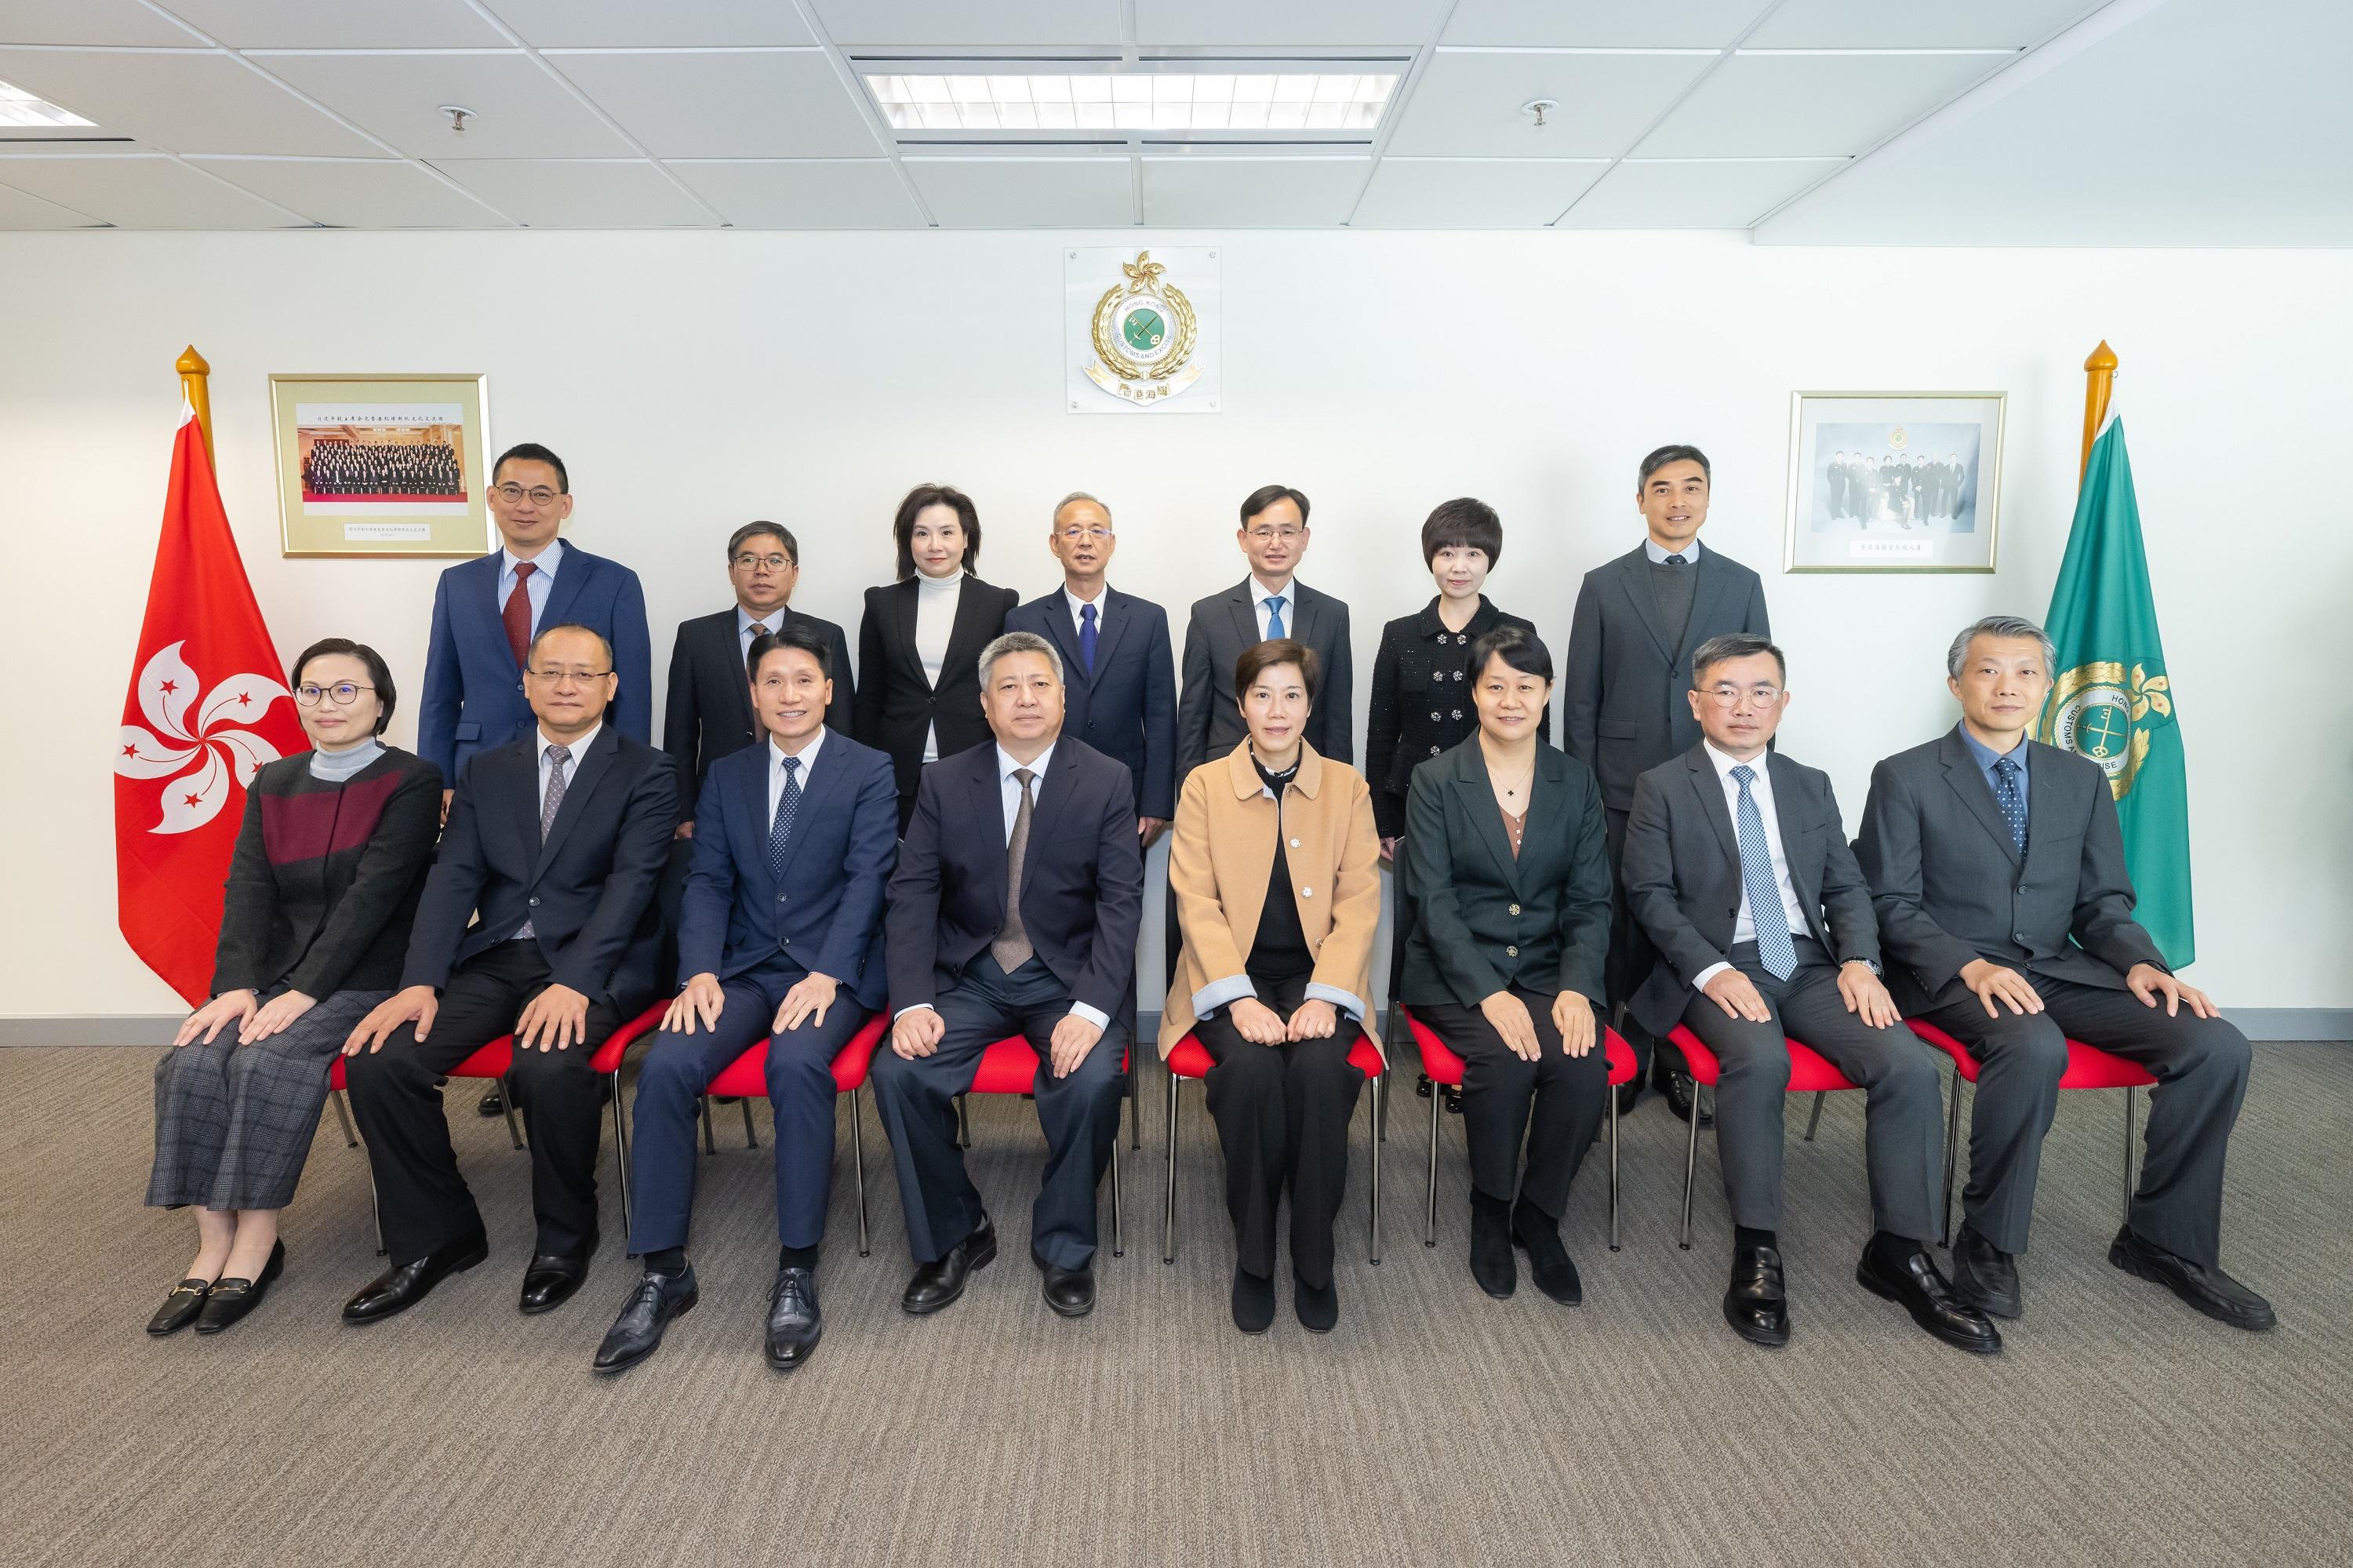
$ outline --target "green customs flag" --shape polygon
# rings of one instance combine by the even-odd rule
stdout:
[[[2161,646],[2121,419],[2111,418],[2092,448],[2045,627],[2057,651],[2054,686],[2037,726],[2037,738],[2090,759],[2105,772],[2119,811],[2127,863],[2138,898],[2137,915],[2173,969],[2186,967],[2195,957],[2192,887],[2183,741]]]

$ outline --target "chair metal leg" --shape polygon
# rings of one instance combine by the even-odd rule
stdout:
[[[500,1082],[501,1107],[513,1148],[519,1151],[526,1148],[520,1127],[515,1107],[515,1097],[512,1080],[502,1077]]]
[[[699,1096],[699,1116],[702,1135],[705,1155],[715,1155],[717,1151],[713,1131],[711,1098],[706,1095]]]
[[[1613,1253],[1620,1249],[1620,1224],[1619,1110],[1616,1086],[1606,1086],[1608,1099],[1607,1107],[1609,1182],[1609,1247]]]
[[[1941,1245],[1949,1246],[1951,1243],[1953,1192],[1957,1163],[1957,1134],[1963,1082],[1957,1062],[1953,1069],[1945,1149]]]
[[[2136,1150],[2135,1145],[2137,1086],[2126,1086],[2124,1106],[2123,1215],[2121,1223],[2128,1227],[2136,1185]]]
[[[618,1067],[609,1076],[612,1093],[612,1117],[614,1128],[618,1189],[625,1232],[632,1218],[629,1160],[627,1124],[622,1097]]]
[[[957,1139],[959,1147],[969,1150],[972,1146],[968,1118],[967,1097],[960,1094],[955,1099],[958,1129]]]
[[[1179,1100],[1182,1079],[1172,1072],[1167,1077],[1166,1162],[1164,1209],[1164,1263],[1173,1265],[1175,1260],[1174,1223],[1176,1202],[1176,1147],[1179,1125]]]
[[[1371,1081],[1371,1099],[1368,1103],[1368,1128],[1374,1135],[1368,1140],[1370,1150],[1368,1200],[1369,1263],[1377,1267],[1381,1260],[1380,1237],[1380,1137],[1387,1090],[1387,1075],[1385,1072]]]
[[[1690,1250],[1695,1173],[1696,1152],[1698,1141],[1700,1095],[1704,1086],[1694,1084],[1694,1115],[1690,1119],[1687,1130],[1686,1168],[1683,1201],[1683,1215],[1680,1245],[1683,1250]]]
[[[1111,1150],[1111,1172],[1113,1245],[1113,1252],[1114,1257],[1124,1256],[1124,1237],[1123,1224],[1124,1207],[1121,1173],[1121,1154],[1115,1130]]]
[[[1131,1139],[1131,1150],[1141,1151],[1141,1078],[1135,1053],[1131,1047],[1125,1094]]]
[[[1816,1091],[1803,1140],[1809,1142],[1813,1142],[1828,1091]]]
[[[1425,1247],[1435,1248],[1435,1224],[1437,1202],[1437,1170],[1439,1130],[1443,1096],[1434,1084],[1430,1098],[1430,1119],[1428,1171],[1428,1188],[1425,1240]]]
[[[372,1218],[376,1237],[375,1252],[378,1256],[386,1256],[387,1249],[384,1237],[380,1202],[372,1171],[370,1179]]]
[[[850,1133],[859,1219],[859,1255],[870,1255],[867,1196],[864,1173],[860,1089],[854,1088],[850,1092]]]
[[[754,1149],[759,1148],[755,1128],[751,1098],[747,1097],[738,1101],[742,1111],[748,1148]]]
[[[347,1107],[345,1094],[342,1091],[336,1091],[330,1096],[345,1139],[347,1148],[357,1148],[358,1142],[354,1127]]]

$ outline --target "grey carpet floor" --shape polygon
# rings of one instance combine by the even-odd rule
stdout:
[[[588,1359],[630,1280],[616,1217],[585,1292],[551,1316],[525,1320],[512,1304],[530,1237],[526,1160],[453,1092],[453,1127],[491,1230],[492,1258],[404,1317],[364,1330],[338,1322],[339,1303],[375,1272],[364,1161],[327,1118],[286,1229],[289,1271],[259,1312],[226,1336],[150,1341],[140,1329],[194,1248],[189,1218],[140,1207],[151,1141],[150,1051],[0,1049],[0,1562],[71,1564],[1104,1563],[2343,1563],[2353,1558],[2351,1049],[2340,1044],[2263,1045],[2230,1163],[2225,1261],[2278,1304],[2281,1329],[2255,1337],[2214,1325],[2104,1262],[2118,1214],[2122,1113],[2116,1094],[2065,1095],[2046,1151],[2025,1318],[1996,1359],[1948,1351],[1852,1283],[1866,1228],[1860,1096],[1833,1096],[1811,1146],[1793,1100],[1785,1233],[1797,1340],[1778,1354],[1736,1341],[1717,1314],[1730,1237],[1711,1144],[1703,1140],[1694,1249],[1674,1245],[1683,1131],[1652,1098],[1623,1124],[1624,1251],[1606,1251],[1604,1161],[1588,1160],[1565,1231],[1587,1281],[1584,1307],[1483,1298],[1466,1275],[1467,1181],[1460,1118],[1441,1121],[1438,1246],[1419,1240],[1428,1104],[1398,1094],[1381,1168],[1385,1261],[1365,1260],[1366,1121],[1360,1114],[1342,1238],[1340,1330],[1313,1338],[1283,1309],[1271,1334],[1245,1340],[1227,1319],[1230,1254],[1214,1137],[1190,1085],[1179,1151],[1178,1261],[1159,1260],[1164,1079],[1146,1082],[1145,1150],[1127,1165],[1125,1257],[1103,1257],[1097,1313],[1066,1323],[1044,1307],[1026,1252],[1028,1199],[1043,1145],[1025,1101],[975,1101],[973,1171],[1005,1233],[1005,1255],[954,1308],[919,1322],[896,1308],[907,1268],[895,1185],[870,1103],[865,1124],[873,1255],[857,1256],[846,1122],[825,1268],[826,1340],[810,1367],[780,1379],[757,1349],[773,1243],[769,1166],[731,1115],[702,1172],[695,1245],[702,1298],[654,1360],[616,1382],[593,1379]]]

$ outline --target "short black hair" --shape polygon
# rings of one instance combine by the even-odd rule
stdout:
[[[815,657],[822,676],[833,679],[828,641],[814,625],[806,620],[787,620],[778,630],[754,637],[746,652],[747,675],[755,683],[763,659],[771,652],[797,649]]]
[[[727,560],[732,567],[735,556],[745,542],[752,538],[765,535],[775,536],[780,539],[794,567],[798,567],[799,560],[797,539],[787,528],[780,524],[765,521],[754,521],[738,528],[731,535],[727,546]]]
[[[1433,566],[1435,555],[1442,548],[1456,547],[1477,548],[1484,553],[1491,570],[1499,558],[1502,541],[1501,520],[1493,507],[1472,497],[1461,497],[1442,503],[1432,511],[1421,528],[1421,545],[1426,567]]]
[[[1240,512],[1240,524],[1246,529],[1251,520],[1278,502],[1287,499],[1294,503],[1300,514],[1301,526],[1306,527],[1310,507],[1308,498],[1298,490],[1281,484],[1270,484],[1254,491],[1242,502]]]
[[[1782,683],[1787,682],[1786,658],[1782,650],[1766,636],[1744,631],[1722,634],[1704,641],[1695,650],[1693,663],[1692,689],[1700,690],[1706,672],[1715,664],[1767,652],[1774,658]]]
[[[976,571],[981,545],[980,525],[975,503],[968,496],[950,485],[921,484],[910,491],[899,505],[892,526],[897,551],[897,577],[901,581],[915,576],[916,570],[912,552],[912,530],[919,514],[932,505],[947,505],[957,514],[966,541],[961,567],[967,571]]]
[[[500,470],[507,461],[525,461],[540,462],[551,466],[557,474],[557,488],[560,493],[569,494],[568,471],[561,459],[550,449],[541,444],[525,442],[510,448],[501,455],[493,466],[491,478],[495,482]]]
[[[1685,444],[1670,444],[1654,450],[1642,460],[1638,477],[1638,495],[1647,484],[1648,480],[1662,467],[1679,461],[1694,461],[1701,467],[1704,478],[1712,483],[1712,468],[1704,453],[1695,446]]]
[[[372,733],[380,736],[387,727],[396,706],[397,695],[392,673],[383,657],[370,646],[343,638],[323,638],[304,650],[290,666],[289,687],[300,687],[303,669],[315,659],[325,656],[348,656],[359,660],[366,668],[379,705],[379,714]]]
[[[1285,663],[1298,667],[1312,708],[1320,684],[1320,658],[1314,648],[1300,641],[1287,638],[1263,641],[1246,648],[1237,659],[1235,676],[1235,694],[1238,704],[1264,671]]]
[[[1482,677],[1491,659],[1501,656],[1507,667],[1523,673],[1535,674],[1550,683],[1555,678],[1555,666],[1549,649],[1535,633],[1516,625],[1502,624],[1479,638],[1472,644],[1470,668],[1474,682]]]
[[[533,637],[526,651],[526,662],[534,658],[538,648],[549,636],[565,631],[586,633],[597,641],[610,673],[617,662],[612,645],[603,633],[591,627],[576,622],[568,622],[558,625],[544,627]]]

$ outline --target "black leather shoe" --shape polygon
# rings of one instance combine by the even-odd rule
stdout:
[[[2023,1316],[2021,1287],[2014,1256],[2000,1251],[1965,1222],[1951,1248],[1953,1287],[1961,1298],[1992,1316],[2015,1320]]]
[[[191,1276],[176,1285],[149,1320],[145,1331],[152,1336],[162,1337],[174,1333],[186,1327],[196,1319],[211,1288],[211,1283]]]
[[[1338,1302],[1335,1284],[1327,1284],[1320,1288],[1313,1286],[1294,1274],[1294,1308],[1299,1320],[1309,1331],[1321,1334],[1330,1332],[1336,1324],[1338,1317]]]
[[[771,1287],[764,1351],[769,1366],[780,1372],[790,1372],[808,1361],[822,1336],[822,1321],[813,1269],[788,1266],[779,1268]]]
[[[2140,1238],[2127,1227],[2121,1227],[2109,1251],[2110,1264],[2130,1274],[2164,1286],[2184,1302],[2206,1316],[2240,1329],[2259,1332],[2275,1327],[2276,1318],[2272,1304],[2218,1268],[2199,1265]]]
[[[1032,1254],[1043,1275],[1042,1289],[1045,1301],[1056,1313],[1066,1318],[1079,1318],[1090,1314],[1095,1304],[1095,1281],[1091,1266],[1074,1269],[1051,1265]]]
[[[953,1303],[962,1295],[970,1275],[994,1260],[997,1251],[992,1221],[985,1214],[977,1228],[937,1260],[919,1266],[902,1296],[902,1308],[911,1315],[929,1315]]]
[[[585,1245],[568,1253],[545,1253],[533,1255],[527,1266],[519,1299],[519,1311],[531,1316],[549,1312],[571,1298],[584,1283],[599,1240],[592,1236]]]
[[[344,1321],[357,1323],[375,1321],[404,1311],[423,1298],[444,1278],[479,1265],[487,1257],[486,1236],[478,1233],[447,1245],[415,1261],[389,1268],[346,1302],[342,1313]]]
[[[227,1276],[216,1281],[205,1301],[195,1325],[195,1332],[202,1336],[216,1333],[227,1329],[256,1308],[270,1284],[283,1273],[285,1249],[281,1239],[276,1241],[259,1277],[248,1280]]]
[[[1271,1278],[1252,1274],[1237,1264],[1234,1275],[1231,1297],[1231,1312],[1236,1328],[1244,1334],[1254,1335],[1265,1332],[1271,1326],[1275,1308],[1275,1291]]]
[[[1471,1271],[1482,1290],[1496,1299],[1507,1299],[1516,1291],[1516,1266],[1513,1255],[1509,1204],[1473,1191],[1472,1197],[1472,1232],[1470,1254]]]
[[[501,1086],[495,1082],[478,1103],[477,1114],[483,1118],[496,1118],[504,1115],[504,1102]]]
[[[616,1373],[634,1366],[658,1350],[668,1324],[696,1306],[700,1293],[691,1263],[681,1275],[668,1276],[649,1272],[643,1275],[596,1351],[591,1366],[596,1373]]]
[[[1525,1200],[1514,1206],[1512,1216],[1512,1238],[1514,1245],[1528,1254],[1530,1277],[1541,1292],[1565,1306],[1582,1303],[1581,1281],[1577,1268],[1559,1239],[1557,1221]]]
[[[1919,1327],[1942,1342],[1972,1353],[1991,1354],[2001,1350],[2001,1336],[1986,1314],[1964,1300],[1940,1272],[1926,1248],[1915,1248],[1899,1267],[1888,1261],[1877,1245],[1866,1245],[1855,1273],[1859,1284],[1874,1294],[1902,1305]]]
[[[1737,1246],[1723,1306],[1725,1321],[1745,1340],[1771,1349],[1786,1346],[1790,1340],[1783,1269],[1778,1248],[1769,1246]]]
[[[1658,1090],[1674,1116],[1687,1122],[1692,1119],[1698,1102],[1695,1084],[1687,1073],[1671,1068],[1662,1055],[1653,1059],[1651,1073],[1651,1086]],[[1698,1112],[1700,1127],[1713,1127],[1714,1119],[1712,1114],[1701,1108]]]

